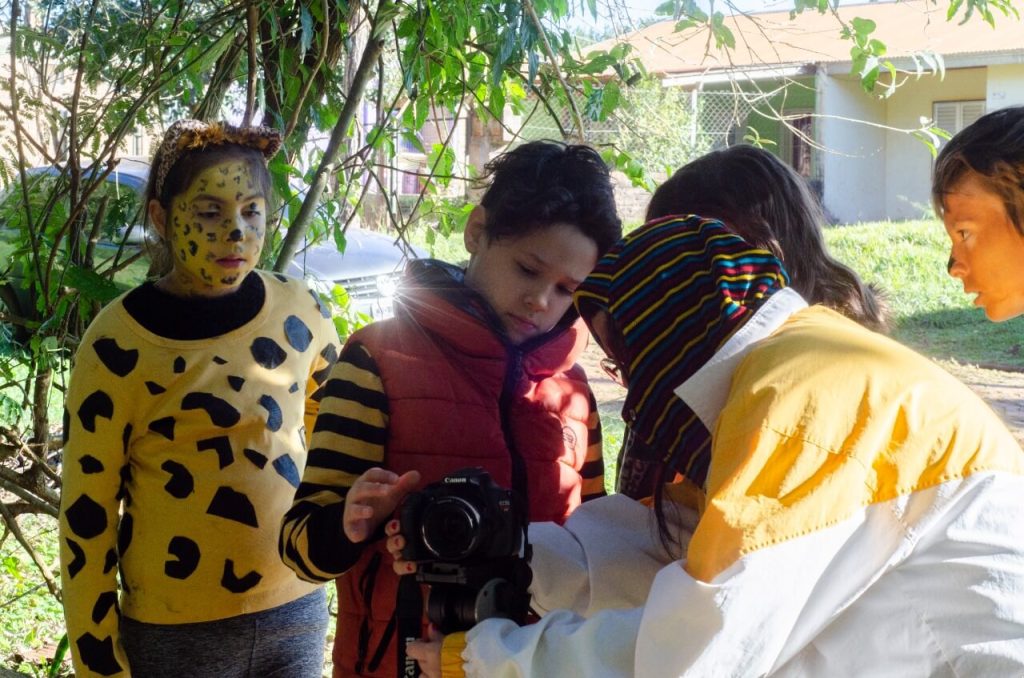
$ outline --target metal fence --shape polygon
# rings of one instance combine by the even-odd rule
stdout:
[[[748,118],[756,103],[747,93],[730,91],[700,91],[672,87],[663,89],[654,96],[626,96],[620,109],[602,121],[588,111],[588,99],[579,93],[574,100],[583,123],[582,139],[595,146],[613,145],[624,146],[627,152],[633,151],[625,141],[642,137],[643,144],[662,149],[678,150],[683,156],[672,159],[684,162],[712,149],[728,146],[742,141],[747,131]],[[564,132],[574,128],[574,115],[568,103],[555,103],[548,108],[538,104],[532,114],[523,116],[522,136],[527,139],[546,138],[561,138]],[[667,116],[680,124],[665,124]]]

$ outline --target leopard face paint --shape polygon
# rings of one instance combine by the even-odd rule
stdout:
[[[169,241],[174,263],[172,271],[160,281],[160,286],[167,291],[184,296],[217,296],[234,291],[259,260],[266,232],[266,199],[246,163],[230,160],[210,167],[199,174],[185,192],[174,197],[166,216],[165,235]]]

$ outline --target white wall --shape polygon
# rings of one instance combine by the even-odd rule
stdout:
[[[840,224],[885,218],[885,133],[880,129],[857,121],[884,122],[885,105],[864,93],[859,82],[846,76],[830,76],[822,74],[818,79],[818,138],[824,149],[819,155],[824,187],[824,207],[829,217]]]
[[[1011,65],[998,65],[988,67],[987,78],[986,111],[991,111],[1009,106],[1024,104],[1024,64],[1013,64]]]
[[[920,128],[922,117],[929,119],[933,116],[933,103],[941,101],[979,100],[986,99],[986,68],[967,68],[946,71],[945,78],[926,76],[918,80],[910,80],[901,85],[888,100],[886,124],[895,129],[885,133],[885,216],[891,219],[914,219],[933,215],[930,200],[930,187],[933,159],[926,145],[913,136],[901,130]],[[1020,96],[1024,98],[1024,87],[1019,82],[1013,84]],[[1024,70],[1018,70],[1017,77],[1024,75]],[[1024,67],[1016,66],[1009,68],[1020,69]]]

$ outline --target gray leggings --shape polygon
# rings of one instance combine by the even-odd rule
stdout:
[[[128,618],[122,618],[120,629],[132,675],[147,678],[321,678],[323,666],[328,617],[325,591],[320,587],[316,592],[269,610],[208,622],[168,625],[142,623]]]

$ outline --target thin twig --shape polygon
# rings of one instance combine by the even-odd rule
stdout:
[[[532,0],[523,0],[522,5],[529,15],[539,34],[546,55],[566,95],[576,126],[576,137],[582,140],[584,127],[582,117],[574,99],[570,88],[563,75],[559,64],[552,49],[543,26],[533,6]]]
[[[48,567],[31,544],[25,537],[17,523],[16,519],[2,502],[0,502],[0,515],[17,540],[32,559],[36,566],[39,570],[51,594],[59,601],[61,600],[61,591]]]

